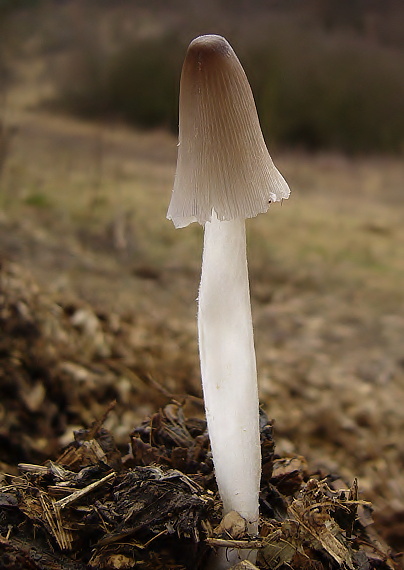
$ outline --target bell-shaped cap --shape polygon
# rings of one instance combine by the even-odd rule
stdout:
[[[219,220],[231,220],[237,218],[248,218],[267,211],[270,203],[288,197],[290,192],[288,185],[275,167],[266,147],[260,126],[252,92],[244,71],[233,49],[223,37],[215,35],[205,35],[193,40],[188,49],[181,74],[179,112],[179,141],[177,165],[173,192],[167,215],[177,227],[183,227],[194,221],[203,224],[211,219],[213,210]]]

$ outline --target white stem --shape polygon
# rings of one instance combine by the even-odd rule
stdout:
[[[212,215],[212,221],[205,224],[204,247],[199,297],[198,323],[201,370],[205,407],[217,483],[224,507],[224,514],[235,509],[247,520],[249,533],[256,533],[258,528],[258,500],[261,466],[259,430],[259,409],[256,365],[251,314],[246,251],[245,220],[241,219],[229,221],[219,221]]]

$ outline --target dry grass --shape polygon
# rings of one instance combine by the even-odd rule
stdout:
[[[201,231],[196,226],[176,233],[165,218],[175,167],[176,141],[164,132],[142,133],[121,128],[87,124],[61,117],[20,113],[16,117],[17,135],[3,174],[1,198],[3,209],[12,220],[28,216],[31,224],[44,219],[50,229],[62,226],[73,233],[84,231],[96,237],[112,231],[115,225],[123,224],[125,246],[143,256],[149,264],[197,269],[199,261]],[[338,291],[360,289],[362,297],[369,302],[375,298],[387,308],[402,299],[404,229],[401,222],[402,216],[404,166],[401,160],[376,157],[352,160],[335,155],[284,155],[274,158],[293,189],[292,198],[281,206],[275,204],[267,214],[249,222],[251,270],[259,276],[261,269],[273,264],[275,272],[283,272],[294,283],[315,282],[317,288]],[[264,272],[265,278],[271,275],[269,270]]]
[[[401,444],[404,383],[402,357],[404,282],[404,230],[402,223],[404,165],[398,160],[378,157],[351,160],[335,155],[283,155],[274,158],[294,190],[290,199],[248,223],[251,281],[261,399],[271,417],[276,418],[278,450],[282,453],[302,453],[315,464],[338,470],[349,480],[359,475],[361,487],[379,508],[403,509]],[[183,376],[167,375],[167,363],[156,356],[149,362],[154,376],[177,392],[191,389],[200,394],[195,318],[202,235],[197,224],[177,232],[165,218],[175,166],[176,140],[163,132],[141,133],[117,127],[108,128],[44,114],[17,111],[13,117],[18,130],[1,181],[2,209],[0,227],[4,252],[30,269],[44,285],[66,299],[76,294],[104,310],[138,314],[157,342],[167,343],[167,329],[188,338],[186,355],[173,339],[170,351],[188,372],[185,386]],[[386,488],[380,481],[391,481]]]
[[[385,302],[387,307],[392,299],[395,303],[402,298],[402,289],[404,265],[400,251],[404,240],[404,229],[401,222],[402,216],[404,168],[400,161],[373,158],[351,161],[340,157],[323,155],[315,157],[301,156],[288,156],[279,160],[279,165],[289,178],[294,191],[291,199],[269,218],[259,217],[251,231],[265,243],[269,254],[293,276],[299,279],[311,276],[319,287],[330,290],[359,288],[364,295],[369,294],[368,302],[376,293],[380,302]]]

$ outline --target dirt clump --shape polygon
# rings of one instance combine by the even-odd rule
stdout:
[[[96,312],[90,305],[76,299],[55,298],[41,290],[28,272],[16,263],[3,260],[0,267],[0,466],[9,471],[19,462],[40,462],[56,455],[62,446],[72,439],[74,429],[87,425],[102,414],[111,401],[116,401],[119,412],[112,409],[108,415],[107,426],[113,433],[118,446],[127,446],[127,437],[133,426],[158,407],[167,403],[173,394],[161,386],[152,374],[154,361],[162,356],[156,329],[159,325],[149,321],[145,323],[141,316]],[[168,372],[175,367],[180,348],[166,357]],[[202,408],[197,398],[192,399]],[[166,335],[171,333],[168,325]]]
[[[45,465],[19,464],[20,475],[14,478],[3,474],[0,490],[0,519],[2,568],[10,569],[23,560],[24,567],[42,570],[64,568],[131,568],[140,565],[144,568],[195,569],[209,567],[209,555],[218,549],[258,549],[257,568],[380,569],[393,569],[397,567],[386,546],[371,528],[371,505],[359,499],[356,482],[349,489],[333,478],[310,473],[303,458],[280,458],[275,455],[270,425],[262,414],[261,435],[265,461],[260,495],[261,509],[260,534],[255,537],[246,536],[244,525],[220,521],[221,503],[217,495],[206,427],[203,421],[184,418],[182,406],[171,404],[135,429],[132,435],[132,451],[125,456],[121,455],[108,431],[97,421],[89,429],[76,432],[75,439],[55,461],[47,461]],[[54,552],[62,553],[56,562]]]
[[[373,529],[370,504],[360,496],[356,482],[349,486],[336,474],[314,465],[295,453],[276,455],[271,424],[261,413],[262,479],[260,498],[261,517],[259,536],[249,537],[243,531],[243,521],[221,521],[221,503],[217,493],[208,435],[199,398],[172,393],[149,373],[157,356],[172,374],[181,357],[181,340],[167,358],[155,339],[160,324],[137,317],[98,312],[89,305],[76,299],[57,299],[41,290],[29,274],[20,265],[3,259],[0,270],[0,471],[0,566],[8,570],[19,568],[39,570],[97,568],[141,568],[195,569],[207,567],[212,552],[240,549],[258,550],[257,568],[303,568],[364,570],[398,568],[398,562],[380,535],[396,536],[401,524],[390,517]],[[175,337],[176,332],[167,324],[166,335]],[[177,382],[186,394],[187,383]]]

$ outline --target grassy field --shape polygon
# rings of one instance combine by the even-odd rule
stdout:
[[[283,382],[286,370],[293,385],[301,374],[330,377],[330,391],[317,387],[322,397],[333,398],[342,386],[332,388],[335,370],[320,360],[331,361],[346,373],[363,376],[357,384],[369,387],[369,374],[379,390],[379,372],[395,379],[397,389],[403,389],[402,353],[404,260],[402,256],[404,237],[402,222],[404,166],[399,159],[374,157],[353,160],[339,155],[284,154],[273,157],[292,187],[291,199],[272,207],[268,213],[248,222],[250,270],[258,357],[262,372],[263,400],[275,399],[273,411],[282,432],[293,434]],[[165,132],[142,133],[115,126],[110,128],[47,114],[15,111],[16,131],[1,180],[3,249],[32,270],[39,280],[58,294],[69,295],[73,293],[106,310],[143,312],[152,319],[179,323],[190,333],[193,354],[183,356],[194,362],[195,392],[199,392],[194,322],[203,230],[195,224],[177,232],[165,218],[175,168],[176,140]],[[272,387],[279,373],[279,393]],[[281,408],[276,414],[278,397]]]
[[[133,253],[152,266],[175,266],[198,269],[202,232],[196,225],[177,233],[165,218],[175,169],[176,143],[174,138],[164,132],[140,133],[116,126],[111,127],[77,121],[64,117],[18,111],[14,120],[16,129],[1,179],[1,207],[8,218],[34,224],[43,221],[45,229],[65,228],[67,233],[79,234],[99,251],[115,249]],[[248,223],[251,271],[271,278],[270,264],[276,274],[282,273],[294,284],[310,283],[319,289],[359,291],[365,301],[392,310],[402,297],[404,229],[402,225],[402,212],[404,169],[401,159],[373,157],[351,160],[342,156],[326,154],[295,154],[275,155],[275,161],[289,182],[293,192],[291,199],[280,206],[274,204],[268,214]]]

